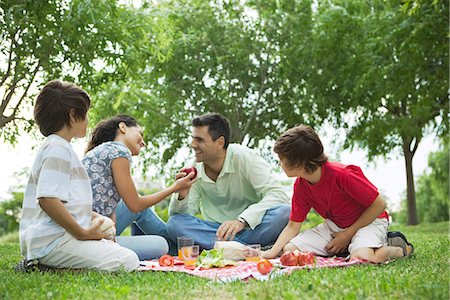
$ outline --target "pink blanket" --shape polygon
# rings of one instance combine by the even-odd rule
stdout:
[[[146,261],[141,261],[140,271],[147,271],[180,272],[213,280],[223,282],[229,282],[237,280],[247,280],[253,278],[259,280],[267,280],[276,276],[289,274],[293,271],[304,269],[336,267],[345,267],[355,265],[363,264],[368,262],[357,259],[347,260],[344,258],[330,258],[316,257],[316,263],[312,265],[287,267],[281,265],[278,258],[270,260],[274,266],[273,271],[267,275],[263,275],[259,273],[256,266],[258,262],[248,262],[244,261],[238,262],[238,266],[232,266],[221,268],[200,269],[196,270],[192,267],[185,267],[182,262],[176,259],[175,261],[175,265],[171,267],[165,267],[159,266],[158,260]]]

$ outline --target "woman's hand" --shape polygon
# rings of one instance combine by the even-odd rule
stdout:
[[[174,184],[174,187],[176,191],[180,194],[180,198],[183,199],[189,192],[191,185],[196,182],[196,179],[194,179],[195,175],[196,175],[195,172],[190,172],[192,173],[186,174],[185,172],[181,172],[176,174],[176,179],[177,179]]]

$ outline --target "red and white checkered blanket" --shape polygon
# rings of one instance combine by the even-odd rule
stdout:
[[[272,259],[270,260],[274,267],[273,271],[267,275],[263,275],[259,273],[256,266],[258,262],[252,262],[240,261],[237,266],[230,266],[222,268],[215,268],[194,270],[194,267],[187,267],[179,260],[175,259],[175,265],[171,267],[164,267],[160,266],[157,260],[147,261],[141,261],[140,271],[148,271],[181,272],[221,282],[229,282],[239,280],[247,280],[253,278],[259,280],[267,280],[276,276],[289,274],[293,271],[304,269],[324,268],[333,267],[345,267],[355,265],[364,264],[368,262],[357,259],[347,260],[344,258],[332,258],[316,257],[316,263],[311,265],[286,267],[281,265],[279,259]]]

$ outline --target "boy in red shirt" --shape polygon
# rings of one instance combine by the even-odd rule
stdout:
[[[308,126],[301,125],[290,129],[281,135],[276,141],[274,150],[279,156],[281,166],[288,177],[297,177],[294,187],[290,220],[271,249],[262,253],[265,258],[274,258],[282,251],[292,251],[297,249],[323,256],[329,256],[349,252],[352,258],[358,258],[378,263],[401,257],[410,256],[415,249],[400,232],[390,233],[388,240],[388,215],[385,209],[387,205],[379,194],[377,189],[364,175],[359,167],[352,165],[345,165],[335,162],[328,162],[328,158],[323,152],[323,147],[319,138],[313,129]],[[325,222],[314,228],[300,232],[301,226],[311,208],[324,218]]]

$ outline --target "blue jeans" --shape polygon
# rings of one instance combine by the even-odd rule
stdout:
[[[166,239],[169,247],[169,253],[174,255],[177,253],[176,244],[171,240],[167,230],[166,223],[162,220],[156,214],[152,209],[148,208],[136,213],[131,212],[123,201],[120,201],[116,208],[116,232],[119,236],[125,229],[128,226],[134,222],[142,232],[146,235],[155,235],[160,236]]]
[[[154,235],[143,235],[139,236],[117,236],[116,239],[117,243],[121,246],[129,249],[135,252],[140,260],[149,260],[153,259],[158,258],[167,253],[169,249],[168,243],[163,237]]]
[[[261,244],[262,247],[272,245],[276,240],[289,221],[290,205],[281,205],[268,210],[264,216],[261,223],[253,230],[247,227],[242,230],[235,236],[234,240],[243,244]],[[172,240],[176,240],[178,236],[189,236],[194,239],[194,243],[199,245],[203,249],[212,249],[217,238],[215,233],[221,224],[216,222],[202,220],[187,214],[178,214],[170,217],[167,224],[167,229]]]

